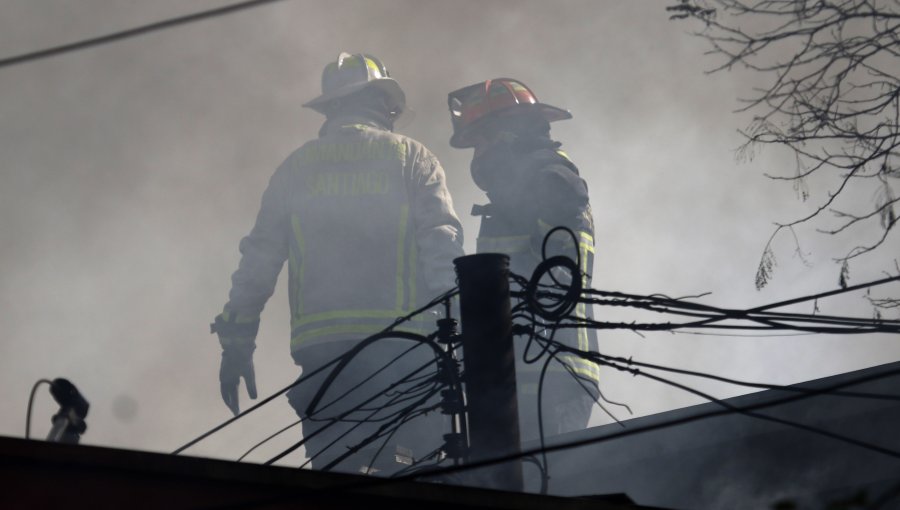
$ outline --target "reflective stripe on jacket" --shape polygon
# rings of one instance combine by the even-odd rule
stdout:
[[[472,213],[483,216],[476,247],[479,253],[496,252],[509,254],[511,272],[530,279],[534,269],[541,260],[541,248],[544,237],[555,226],[569,227],[577,238],[577,248],[586,287],[590,285],[589,272],[593,266],[594,247],[593,220],[586,187],[575,166],[563,152],[545,147],[529,153],[519,154],[507,163],[512,170],[504,175],[513,176],[503,189],[487,190],[491,204],[474,208]],[[568,378],[569,369],[583,379],[593,382],[593,392],[599,380],[599,366],[576,355],[560,354],[559,357],[569,368],[553,361],[547,369]],[[583,351],[598,352],[597,331],[581,328],[558,330],[555,339]],[[519,360],[518,367],[520,387],[526,394],[536,392],[535,380],[542,367],[542,361],[526,365]],[[571,239],[559,232],[554,234],[551,250],[575,258],[576,254]],[[578,318],[592,317],[592,310],[580,303],[573,312]]]
[[[454,285],[453,258],[463,255],[461,227],[446,187],[443,169],[429,150],[414,140],[379,128],[376,124],[361,118],[344,118],[327,121],[320,137],[297,149],[275,172],[265,192],[255,227],[240,243],[242,257],[226,308],[243,316],[258,316],[272,291],[284,260],[288,260],[292,352],[299,363],[298,350],[303,346],[335,339],[361,339],[378,331]],[[434,329],[435,325],[421,320],[397,329],[415,330]]]

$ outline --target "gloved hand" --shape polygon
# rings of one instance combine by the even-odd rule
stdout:
[[[257,399],[257,393],[254,368],[252,357],[255,345],[249,346],[239,346],[227,348],[223,348],[219,374],[221,394],[224,401],[234,415],[238,415],[240,411],[238,393],[239,380],[243,376],[250,399]]]
[[[233,314],[223,313],[216,317],[215,321],[211,326],[211,332],[217,333],[222,349],[222,356],[219,374],[221,394],[224,402],[236,416],[240,411],[238,393],[240,378],[244,378],[248,394],[251,399],[257,399],[257,393],[254,368],[252,359],[255,348],[255,338],[258,330],[259,320],[241,323],[237,323]]]

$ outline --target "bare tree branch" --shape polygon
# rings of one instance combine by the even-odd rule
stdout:
[[[826,210],[847,221],[834,228],[816,228],[819,232],[835,236],[845,235],[847,230],[868,220],[877,221],[881,231],[879,238],[854,246],[835,260],[842,265],[842,278],[848,274],[847,261],[882,247],[897,223],[896,200],[889,181],[900,178],[900,4],[897,0],[682,0],[667,9],[673,19],[692,19],[700,24],[694,34],[711,44],[707,54],[721,58],[708,72],[713,73],[740,67],[764,78],[764,85],[749,90],[737,112],[754,112],[754,119],[742,133],[746,140],[737,150],[737,157],[752,159],[759,148],[769,145],[785,146],[796,155],[793,175],[764,174],[775,180],[791,181],[801,201],[810,199],[808,180],[833,177],[835,171],[841,176],[839,183],[822,197],[815,197],[817,204],[810,213],[790,221],[779,222],[765,246],[756,277],[758,289],[770,281],[776,258],[771,243],[780,230],[823,220]],[[881,180],[880,196],[864,211],[851,214],[839,211],[839,197],[850,194],[860,181],[873,178]]]

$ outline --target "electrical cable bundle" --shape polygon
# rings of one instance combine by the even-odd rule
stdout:
[[[585,275],[579,270],[580,260],[558,255],[546,257],[547,240],[554,230],[544,240],[544,257],[529,279],[511,273],[513,334],[526,344],[522,354],[524,363],[542,363],[538,394],[538,412],[541,446],[515,454],[472,462],[457,462],[452,466],[441,466],[450,443],[419,458],[414,464],[394,474],[392,478],[372,480],[364,485],[388,483],[392,480],[447,478],[455,473],[521,459],[537,465],[541,473],[542,492],[546,492],[550,477],[546,453],[608,441],[717,416],[739,414],[814,433],[899,459],[900,452],[866,441],[806,424],[758,413],[760,410],[821,395],[899,401],[900,395],[853,391],[846,389],[853,385],[900,374],[900,370],[864,377],[817,389],[745,381],[576,349],[556,339],[558,332],[580,328],[683,332],[734,330],[763,331],[797,331],[808,334],[900,333],[900,321],[781,312],[776,309],[898,281],[900,277],[892,277],[864,284],[743,310],[721,308],[657,294],[646,296],[584,288]],[[457,367],[458,341],[438,341],[438,332],[425,336],[392,331],[396,326],[439,303],[447,303],[455,291],[439,297],[426,306],[397,321],[378,334],[363,340],[352,350],[239,415],[176,451],[181,451],[311,377],[327,373],[326,382],[318,390],[309,410],[309,419],[329,423],[343,421],[360,425],[368,421],[380,424],[359,443],[332,460],[325,468],[330,468],[366,446],[376,446],[376,454],[405,423],[441,407],[430,403],[440,393],[449,391],[458,403],[466,402],[458,370],[448,371],[441,367]],[[669,385],[716,403],[722,409],[640,427],[626,427],[603,404],[611,404],[630,410],[626,404],[609,401],[602,392],[592,393],[593,382],[576,373],[561,356],[575,356],[586,361]],[[413,343],[409,350],[425,346],[431,349],[434,358],[346,412],[328,412],[333,402],[344,397],[325,399],[329,386],[370,346],[391,337]],[[545,444],[542,421],[544,377],[552,363],[558,363],[623,430],[602,436],[549,445]],[[784,392],[786,396],[740,408],[692,387],[653,373],[668,372],[753,388]],[[572,312],[580,305],[623,307],[674,317],[660,322],[622,322],[600,321],[578,316]],[[305,443],[305,438],[268,462],[272,463]],[[370,405],[377,395],[387,395],[385,407]],[[365,388],[365,379],[344,393]],[[453,423],[457,434],[463,418]],[[290,428],[291,424],[264,441]]]
[[[421,308],[395,321],[382,331],[360,341],[350,350],[298,379],[262,401],[172,452],[178,454],[263,406],[297,386],[324,376],[324,381],[318,386],[302,420],[291,423],[252,446],[238,460],[305,420],[318,425],[315,430],[265,462],[272,464],[306,444],[309,439],[318,435],[331,433],[329,444],[318,452],[308,452],[308,459],[302,467],[322,456],[329,459],[319,470],[330,470],[355,454],[374,448],[371,465],[403,426],[429,413],[441,412],[445,403],[435,397],[441,396],[464,402],[457,361],[451,356],[457,347],[457,339],[448,339],[444,346],[436,340],[438,331],[428,336],[393,329],[437,305],[448,302],[457,294],[455,289],[440,296]],[[379,366],[374,372],[359,376],[352,362],[365,358],[373,347],[388,341],[412,343],[409,347]],[[405,374],[380,386],[372,382],[403,358],[421,347],[427,347],[431,354],[428,361],[413,367],[404,367]],[[435,466],[445,459],[443,447],[412,460],[404,472]],[[344,377],[363,377],[348,388],[335,395],[329,393]],[[352,396],[356,404],[337,410],[338,405]],[[352,435],[359,441],[347,445],[341,443]],[[453,432],[458,432],[460,420],[453,419]],[[338,433],[332,431],[339,425],[344,426]],[[337,454],[329,451],[339,449]]]
[[[540,447],[536,451],[522,452],[522,456],[541,455],[542,492],[546,492],[549,479],[543,423],[544,380],[549,366],[554,362],[563,367],[605,413],[622,426],[620,421],[605,407],[604,403],[622,406],[631,411],[625,404],[610,401],[599,391],[588,386],[595,383],[578,374],[560,355],[576,356],[586,361],[657,381],[696,395],[722,406],[726,412],[733,412],[818,434],[897,458],[900,453],[878,445],[808,425],[757,413],[752,409],[742,409],[688,386],[646,371],[652,369],[711,379],[736,385],[794,393],[786,402],[823,394],[848,397],[899,401],[900,396],[836,390],[828,391],[741,381],[714,375],[651,364],[576,349],[554,338],[561,331],[583,328],[594,329],[624,329],[634,331],[670,331],[674,332],[703,330],[798,331],[804,334],[841,334],[900,333],[900,321],[784,312],[776,309],[805,302],[814,302],[827,297],[899,281],[900,277],[890,277],[876,281],[748,309],[726,309],[656,294],[646,296],[581,288],[586,276],[580,272],[581,262],[561,255],[546,257],[547,243],[553,233],[562,229],[575,239],[574,232],[560,226],[546,234],[542,248],[542,259],[529,280],[517,274],[510,277],[521,290],[510,293],[520,301],[513,308],[514,332],[525,337],[524,363],[542,362],[537,399]],[[664,322],[616,322],[592,320],[572,313],[580,303],[589,306],[625,307],[682,318],[689,317],[687,321],[672,320]]]

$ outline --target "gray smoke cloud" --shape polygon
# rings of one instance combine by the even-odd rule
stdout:
[[[554,124],[553,133],[580,168],[590,188],[596,224],[597,255],[593,273],[595,288],[677,296],[712,292],[703,302],[724,306],[746,307],[837,287],[838,270],[831,260],[849,244],[800,228],[807,265],[795,257],[789,236],[775,239],[779,262],[774,282],[758,293],[752,279],[773,222],[807,214],[814,205],[798,201],[789,186],[765,179],[762,173],[788,174],[794,160],[774,149],[739,165],[733,153],[749,116],[732,114],[754,78],[739,72],[705,75],[704,44],[668,18],[660,3],[583,0],[560,1],[319,0],[284,2],[91,49],[0,70],[0,384],[0,434],[21,437],[29,388],[39,377],[69,377],[92,403],[85,443],[168,452],[230,416],[218,395],[218,344],[207,325],[225,301],[238,260],[237,243],[251,228],[262,192],[272,172],[290,152],[317,133],[322,117],[300,105],[318,94],[321,68],[342,50],[379,55],[403,87],[416,117],[400,131],[425,143],[441,160],[466,233],[466,252],[473,252],[478,223],[467,211],[486,200],[469,177],[470,150],[451,150],[446,94],[454,89],[493,77],[512,76],[531,86],[542,101],[572,110],[575,119]],[[776,384],[800,381],[900,359],[900,346],[885,336],[854,338],[815,336],[750,339],[656,333],[642,337],[625,331],[602,334],[605,353]],[[0,54],[12,55],[218,6],[226,2],[40,2],[5,0],[0,7]],[[256,358],[259,389],[264,396],[288,384],[298,374],[289,357],[286,290],[281,282],[263,315]],[[295,416],[282,398],[257,415],[189,451],[195,454],[232,459]],[[644,415],[700,402],[697,398],[646,380],[606,371],[603,393]],[[854,282],[879,277],[896,245],[853,267]],[[871,314],[861,295],[820,303],[822,313]],[[33,435],[45,435],[54,406],[44,393],[35,406]],[[724,398],[746,390],[690,381]],[[829,182],[813,182],[813,196],[823,196]],[[295,434],[266,448],[272,453],[296,438]],[[617,320],[628,315],[603,310],[598,317]],[[865,192],[848,200],[872,200]],[[595,424],[609,420],[595,412]]]

